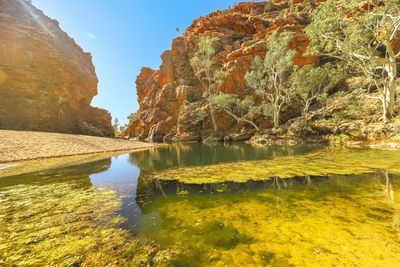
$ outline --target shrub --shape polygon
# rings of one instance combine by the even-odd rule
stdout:
[[[203,109],[200,110],[200,111],[196,113],[196,117],[195,118],[192,122],[192,125],[197,126],[198,126],[204,123],[204,122],[208,116],[208,113]]]
[[[186,105],[190,103],[188,102],[190,101],[184,100],[180,106],[179,108],[179,112],[182,112]]]

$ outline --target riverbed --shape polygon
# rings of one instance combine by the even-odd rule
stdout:
[[[255,147],[245,144],[212,144],[188,143],[166,146],[79,163],[0,178],[0,266],[18,265],[22,266],[63,264],[74,266],[154,265],[159,266],[317,266],[368,266],[395,266],[399,264],[400,246],[400,152],[312,145]]]

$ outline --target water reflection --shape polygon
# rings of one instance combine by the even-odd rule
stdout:
[[[0,212],[0,248],[5,247],[8,255],[14,255],[12,260],[4,261],[0,258],[0,263],[19,263],[23,257],[29,256],[26,247],[39,254],[42,265],[50,265],[40,248],[46,248],[54,263],[61,263],[70,256],[80,264],[84,264],[86,259],[97,259],[97,247],[101,246],[102,253],[110,251],[110,265],[116,260],[128,261],[137,260],[139,254],[126,249],[125,244],[141,244],[137,241],[151,239],[154,243],[144,251],[142,265],[155,264],[157,258],[170,261],[165,265],[186,266],[208,264],[242,266],[246,265],[263,266],[268,265],[285,266],[296,265],[301,266],[313,263],[321,265],[367,265],[372,262],[382,266],[394,266],[400,254],[400,212],[399,197],[400,175],[382,168],[373,169],[371,173],[354,175],[308,175],[285,179],[277,177],[258,181],[190,184],[172,180],[147,179],[151,175],[170,168],[190,166],[204,166],[226,162],[233,162],[243,160],[257,160],[272,156],[299,155],[320,148],[311,146],[254,148],[245,144],[218,144],[208,145],[194,143],[175,145],[117,156],[107,159],[60,169],[54,169],[0,179]],[[57,249],[51,249],[52,238],[56,239],[58,245],[66,249],[67,258],[59,259]],[[380,160],[382,154],[365,151],[364,157]],[[252,161],[250,171],[255,171],[263,165]],[[45,238],[41,241],[42,227],[44,222],[47,227]],[[113,248],[108,239],[118,244],[118,249]],[[321,164],[317,155],[313,160],[315,165]],[[352,157],[348,156],[346,164],[351,167]],[[170,254],[160,254],[163,249],[174,252]],[[391,163],[396,155],[387,155]],[[31,243],[26,244],[24,234]],[[71,234],[68,229],[74,229]]]
[[[53,183],[59,183],[72,181],[79,180],[82,186],[88,187],[92,186],[91,179],[90,181],[89,176],[97,173],[101,173],[107,170],[111,167],[112,163],[111,158],[101,160],[84,164],[66,167],[61,169],[53,169],[45,170],[33,173],[18,175],[14,176],[4,177],[0,179],[0,190],[5,187],[12,186],[19,186],[33,184],[43,185]]]
[[[179,243],[186,254],[179,258],[180,264],[195,262],[199,265],[211,262],[233,262],[237,265],[253,264],[262,265],[280,262],[278,266],[298,265],[302,266],[317,262],[322,265],[342,264],[367,265],[373,261],[378,266],[395,266],[400,252],[399,212],[400,206],[394,199],[399,196],[400,176],[379,171],[373,174],[353,175],[334,175],[319,177],[311,176],[288,179],[274,178],[267,181],[251,181],[241,184],[230,182],[215,184],[187,184],[174,181],[151,181],[139,178],[137,200],[147,221],[151,221],[151,226],[144,227],[146,221],[139,221],[138,231],[143,231],[155,238],[159,243],[170,246]],[[193,251],[201,255],[196,256]]]
[[[277,146],[272,146],[264,147],[260,146],[256,147],[242,143],[214,143],[210,144],[196,143],[181,143],[168,146],[136,152],[131,154],[129,159],[130,163],[140,168],[143,173],[154,171],[159,171],[175,167],[196,166],[200,166],[225,162],[230,162],[242,160],[259,160],[269,156],[275,156],[298,155],[322,148],[324,146],[316,145],[303,145],[287,147]]]

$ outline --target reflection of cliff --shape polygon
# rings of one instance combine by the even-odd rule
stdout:
[[[74,181],[80,186],[89,188],[92,185],[90,181],[90,175],[108,170],[111,165],[111,158],[101,160],[73,166],[56,169],[51,169],[38,172],[8,177],[0,178],[0,188],[2,187],[20,184],[28,184],[35,183],[41,185],[53,183],[57,183]]]
[[[278,156],[299,154],[311,151],[317,148],[316,146],[304,146],[282,147],[277,146],[259,147],[253,147],[249,145],[241,143],[226,144],[220,143],[203,144],[201,143],[180,143],[174,145],[137,152],[131,154],[129,160],[133,164],[140,168],[142,173],[162,170],[175,167],[198,166],[213,164],[224,162],[231,162],[241,160],[258,160],[270,156]]]
[[[114,136],[110,115],[107,111],[90,106],[92,99],[97,93],[97,78],[90,54],[83,51],[67,34],[60,29],[58,22],[49,18],[25,0],[0,0],[0,68],[0,129],[33,130],[106,136]]]

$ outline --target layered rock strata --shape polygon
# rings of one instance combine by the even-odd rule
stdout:
[[[58,22],[48,17],[25,0],[0,0],[0,129],[45,131],[103,136],[114,136],[110,115],[107,111],[93,107],[89,104],[97,93],[98,81],[90,54],[83,51],[65,32],[60,29]]]

